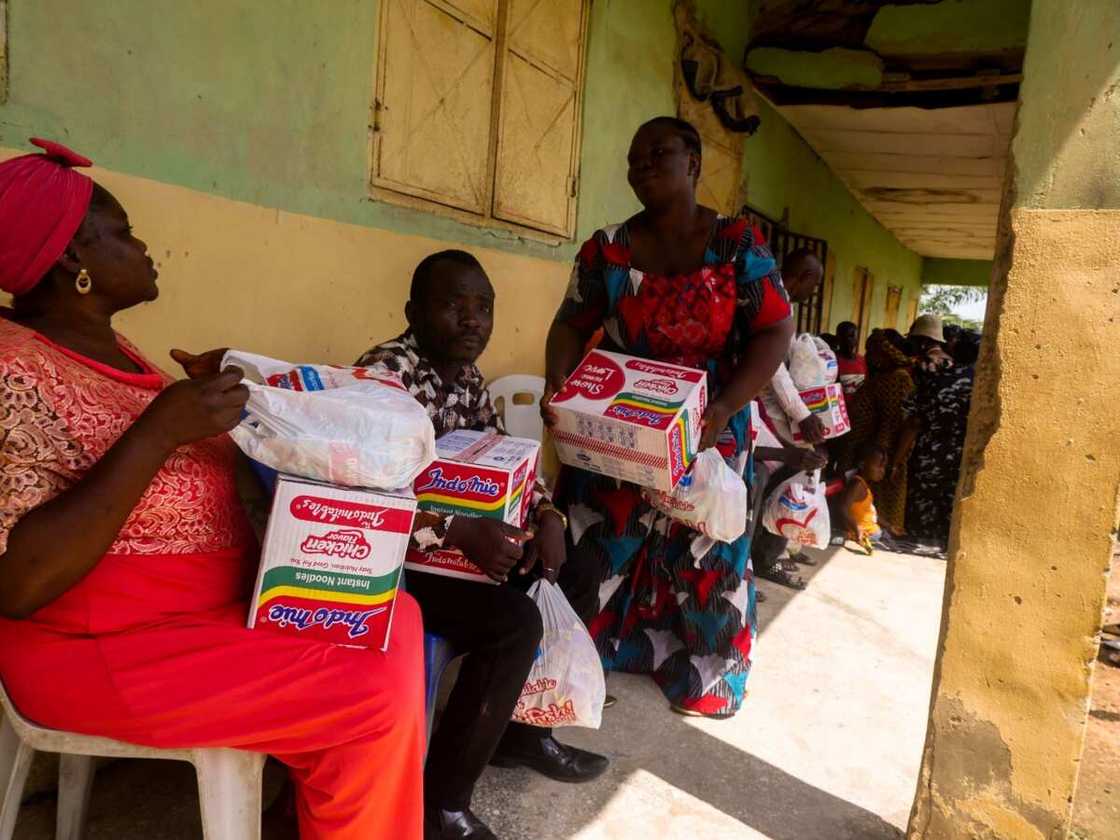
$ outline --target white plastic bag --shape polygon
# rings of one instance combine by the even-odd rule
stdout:
[[[647,488],[642,491],[648,502],[659,511],[720,542],[732,542],[745,532],[747,508],[747,489],[743,477],[730,467],[717,449],[711,448],[699,453],[690,469],[672,493]]]
[[[824,380],[823,385],[832,384],[836,382],[838,377],[838,360],[836,354],[824,340],[818,336],[812,336],[816,345],[818,354],[824,366]]]
[[[811,474],[798,473],[778,486],[766,502],[763,518],[763,526],[769,531],[798,545],[823,549],[828,547],[830,538],[830,520],[824,485],[820,480],[819,470]]]
[[[586,628],[569,604],[558,586],[541,578],[531,586],[528,593],[540,610],[544,631],[543,639],[514,711],[513,720],[527,724],[544,727],[577,726],[599,729],[605,694],[605,678],[598,652]]]
[[[222,365],[237,365],[245,371],[243,382],[250,390],[245,416],[230,435],[247,456],[281,472],[346,486],[391,489],[407,487],[435,457],[435,432],[427,413],[392,374],[382,369],[292,364],[232,349],[225,355]]]
[[[814,336],[807,333],[802,333],[793,340],[789,354],[788,371],[795,386],[799,391],[826,385],[827,369],[826,361],[820,355]]]

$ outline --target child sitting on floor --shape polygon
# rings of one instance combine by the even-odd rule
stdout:
[[[868,444],[860,453],[858,469],[849,479],[844,489],[836,498],[833,515],[836,521],[843,525],[846,537],[859,543],[870,556],[874,544],[882,541],[883,533],[879,525],[871,485],[884,479],[886,473],[887,455],[883,448],[875,444]]]

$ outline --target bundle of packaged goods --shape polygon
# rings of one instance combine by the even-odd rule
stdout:
[[[825,439],[838,437],[851,429],[847,412],[843,385],[837,383],[837,362],[834,352],[819,338],[803,332],[793,343],[790,353],[789,372],[803,402],[809,410],[822,421]],[[793,436],[795,442],[802,442],[804,438],[799,429],[794,427]]]
[[[695,457],[701,431],[701,420],[708,401],[706,376],[703,371],[595,349],[586,356],[551,401],[557,420],[551,432],[562,463],[670,493],[687,471]]]
[[[408,487],[419,471],[435,458],[435,432],[424,408],[408,392],[396,376],[382,368],[297,365],[232,349],[226,353],[221,366],[236,365],[245,371],[243,382],[250,390],[245,418],[230,434],[247,456],[278,471],[344,486],[390,489]]]
[[[426,412],[391,373],[378,369],[298,365],[238,351],[227,352],[222,364],[242,366],[250,395],[243,421],[230,434],[246,455],[280,472],[262,547],[260,565],[247,624],[347,645],[387,649],[402,567],[417,508],[409,485],[435,456],[434,430]]]
[[[539,463],[540,445],[537,441],[478,431],[458,430],[446,434],[436,442],[437,458],[415,480],[413,487],[420,510],[474,517],[491,517],[519,527],[524,527],[528,516]],[[487,583],[496,583],[456,549],[441,549],[426,553],[410,548],[404,565],[407,569]]]

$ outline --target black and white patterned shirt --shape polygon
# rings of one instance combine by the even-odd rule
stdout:
[[[355,364],[364,367],[381,366],[398,376],[412,395],[426,410],[433,423],[437,439],[454,430],[492,431],[499,434],[506,434],[501,417],[495,410],[481,372],[476,365],[464,366],[454,381],[445,383],[428,359],[423,356],[417,339],[410,329],[396,338],[373,347],[361,356]],[[422,550],[431,551],[443,547],[447,531],[454,517],[448,514],[437,525],[420,529],[413,534],[414,544]],[[532,510],[541,502],[551,497],[543,482],[538,481],[533,493]]]

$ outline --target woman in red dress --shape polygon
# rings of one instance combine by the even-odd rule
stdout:
[[[21,713],[45,726],[165,748],[222,746],[270,753],[289,767],[295,788],[299,835],[306,840],[420,839],[424,722],[420,611],[406,595],[398,602],[389,652],[347,648],[244,627],[258,548],[234,489],[235,448],[225,433],[237,423],[247,396],[238,370],[213,371],[215,356],[175,355],[195,378],[177,382],[156,368],[110,327],[113,313],[157,297],[156,270],[116,199],[73,168],[90,162],[53,142],[32,141],[46,151],[0,163],[0,288],[14,295],[13,309],[0,312],[0,672]]]

